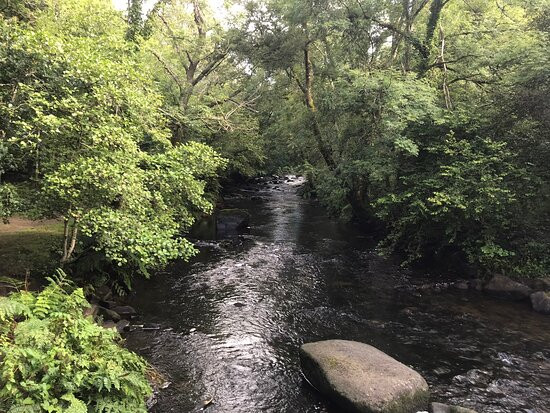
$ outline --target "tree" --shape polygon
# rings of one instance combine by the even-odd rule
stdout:
[[[240,61],[233,51],[233,32],[215,20],[211,10],[202,2],[174,0],[158,3],[148,18],[149,39],[144,43],[144,58],[159,84],[166,98],[163,110],[169,117],[173,143],[181,143],[193,140],[204,142],[214,147],[229,160],[228,172],[248,176],[254,175],[261,168],[264,158],[258,131],[255,103],[259,96],[263,80],[246,71],[246,62]]]
[[[2,101],[4,140],[16,163],[11,172],[22,182],[18,184],[33,214],[40,217],[60,217],[66,222],[61,263],[73,262],[80,239],[86,243],[80,245],[101,252],[110,264],[148,275],[148,270],[164,265],[172,258],[189,258],[194,252],[191,243],[184,238],[185,231],[199,214],[210,211],[213,205],[207,199],[206,188],[226,162],[209,147],[194,142],[173,148],[161,109],[162,100],[140,64],[136,53],[125,40],[124,26],[111,24],[122,16],[113,10],[108,0],[67,1],[45,10],[33,26],[12,20],[0,20],[2,67]]]

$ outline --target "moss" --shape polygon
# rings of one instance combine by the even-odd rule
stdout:
[[[429,391],[418,391],[413,394],[405,396],[400,398],[386,407],[383,411],[385,413],[413,413],[422,410],[427,410],[428,404],[429,406],[430,395]]]

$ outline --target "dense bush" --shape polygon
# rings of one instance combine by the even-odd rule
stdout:
[[[132,413],[146,412],[145,401],[151,390],[145,375],[147,366],[143,359],[120,346],[120,335],[113,329],[105,329],[95,323],[91,316],[85,317],[82,312],[90,306],[84,297],[82,289],[76,288],[60,274],[39,294],[22,291],[0,299],[0,410],[11,413],[65,412],[70,413],[99,413],[103,412]]]

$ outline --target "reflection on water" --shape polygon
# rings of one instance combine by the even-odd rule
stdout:
[[[144,356],[173,382],[160,393],[152,412],[199,412],[202,400],[213,397],[214,403],[206,409],[211,413],[300,412],[339,412],[304,383],[300,374],[297,350],[303,342],[332,338],[356,340],[374,345],[422,373],[430,384],[436,400],[475,408],[480,412],[514,412],[548,413],[550,404],[550,320],[530,311],[527,305],[494,301],[473,293],[443,292],[415,292],[402,286],[423,275],[409,273],[375,254],[370,240],[354,228],[328,219],[319,207],[298,197],[293,184],[238,190],[228,202],[231,207],[248,209],[252,215],[250,233],[233,239],[199,243],[202,252],[192,264],[175,264],[170,271],[140,285],[131,300],[141,314],[137,323],[146,325],[127,334],[128,346]]]

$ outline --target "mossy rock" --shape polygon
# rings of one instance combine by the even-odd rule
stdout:
[[[331,399],[346,411],[361,413],[414,413],[420,410],[426,410],[429,402],[429,386],[420,374],[372,346],[357,342],[341,340],[328,340],[319,342],[304,344],[300,350],[300,355],[302,370],[306,378],[317,390]]]

